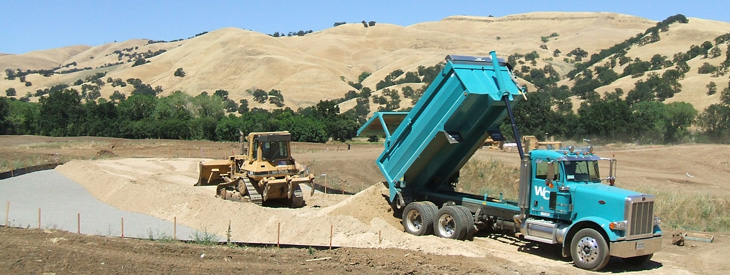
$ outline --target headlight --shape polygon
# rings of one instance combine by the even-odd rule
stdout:
[[[609,228],[612,230],[619,230],[623,231],[626,230],[627,226],[627,222],[625,221],[619,221],[617,222],[613,222],[609,223]]]
[[[656,226],[657,226],[661,224],[661,218],[659,217],[654,217],[653,223],[655,227]]]

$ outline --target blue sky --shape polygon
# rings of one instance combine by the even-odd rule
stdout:
[[[658,21],[679,13],[691,17],[730,22],[730,15],[727,11],[728,1],[713,0],[707,1],[639,1],[609,0],[595,1],[585,0],[525,1],[521,0],[501,1],[441,1],[423,0],[419,1],[375,0],[345,1],[284,1],[280,0],[240,1],[137,1],[70,0],[66,1],[32,1],[4,0],[0,6],[0,53],[17,54],[33,51],[75,45],[86,45],[95,46],[111,42],[139,38],[159,40],[171,40],[190,37],[200,32],[211,31],[225,27],[237,27],[269,34],[279,31],[284,33],[301,30],[322,30],[333,26],[334,22],[359,22],[363,20],[404,26],[427,21],[436,21],[451,15],[498,16],[539,11],[567,11],[614,12],[638,16]]]

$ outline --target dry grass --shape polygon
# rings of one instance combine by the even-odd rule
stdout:
[[[458,191],[463,192],[477,194],[488,194],[489,197],[498,197],[501,192],[504,199],[512,200],[516,201],[518,197],[519,181],[519,168],[494,159],[483,160],[472,157],[460,171],[460,181],[457,187]]]
[[[636,191],[656,195],[655,215],[662,218],[662,226],[686,230],[713,232],[730,232],[730,199],[718,197],[710,194],[693,193],[689,193],[678,191],[660,190],[652,188],[640,188]]]

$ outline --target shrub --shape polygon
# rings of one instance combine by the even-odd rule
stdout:
[[[9,97],[14,96],[16,96],[16,90],[13,88],[8,88],[6,91],[6,95]]]
[[[179,77],[185,77],[186,75],[186,74],[183,69],[183,68],[179,67],[181,68],[176,68],[178,69],[174,72],[174,76]]]

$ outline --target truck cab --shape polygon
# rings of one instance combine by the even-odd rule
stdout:
[[[529,159],[532,172],[528,186],[521,186],[520,192],[529,192],[529,203],[527,215],[523,217],[524,225],[520,231],[526,239],[546,243],[563,243],[563,256],[571,255],[579,266],[594,269],[603,267],[607,263],[609,255],[624,258],[631,262],[642,262],[648,260],[661,246],[662,233],[659,226],[660,220],[653,215],[655,196],[623,189],[615,186],[615,159],[601,158],[594,154],[592,148],[577,151],[573,146],[560,150],[535,150],[530,152]],[[609,162],[609,176],[601,178],[599,166],[599,162]],[[587,231],[592,231],[593,237],[585,235]],[[600,251],[600,245],[605,246],[604,251]]]

